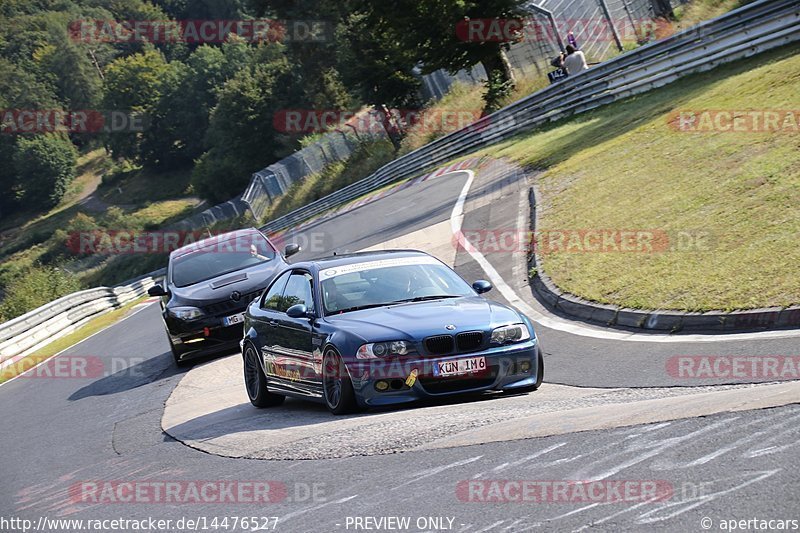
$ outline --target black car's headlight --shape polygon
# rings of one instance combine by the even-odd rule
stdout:
[[[193,320],[204,316],[203,311],[198,308],[194,307],[186,306],[181,306],[168,309],[168,312],[174,317],[180,320]]]
[[[395,355],[405,355],[413,351],[413,346],[410,342],[404,341],[390,341],[386,342],[364,344],[356,351],[356,359],[372,359]]]
[[[531,336],[527,326],[521,323],[519,324],[514,324],[498,327],[493,330],[491,336],[491,343],[496,344],[500,344],[520,342],[530,339]]]

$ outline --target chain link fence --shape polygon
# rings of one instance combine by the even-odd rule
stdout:
[[[351,126],[350,131],[336,130],[323,134],[317,141],[285,158],[253,174],[251,181],[241,198],[249,207],[256,220],[262,220],[272,202],[285,193],[295,184],[312,174],[322,171],[324,167],[330,163],[347,159],[363,144],[387,138],[386,132],[380,128],[370,128],[366,130]]]

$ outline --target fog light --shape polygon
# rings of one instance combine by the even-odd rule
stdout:
[[[389,387],[389,383],[386,381],[381,380],[376,382],[375,385],[376,390],[381,391],[381,392],[386,391]]]
[[[531,369],[531,362],[526,360],[524,361],[520,361],[518,365],[521,373],[526,373],[530,371]]]

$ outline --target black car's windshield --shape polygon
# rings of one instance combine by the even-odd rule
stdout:
[[[195,250],[174,259],[172,265],[172,282],[177,287],[185,287],[229,273],[270,261],[275,257],[276,252],[265,238],[261,235],[249,234],[243,237],[223,240],[199,247]]]
[[[468,296],[475,294],[472,288],[452,270],[433,258],[413,257],[372,261],[323,270],[320,273],[323,303],[326,314],[334,314],[394,304]]]

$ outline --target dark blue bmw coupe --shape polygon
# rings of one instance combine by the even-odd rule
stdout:
[[[245,385],[251,403],[257,407],[280,406],[286,395],[324,402],[335,415],[354,412],[367,407],[400,403],[433,397],[487,390],[525,393],[539,388],[544,373],[541,349],[529,319],[511,308],[480,296],[492,288],[490,282],[478,280],[471,286],[439,260],[422,252],[409,250],[350,254],[294,264],[286,268],[246,310],[242,346]]]

